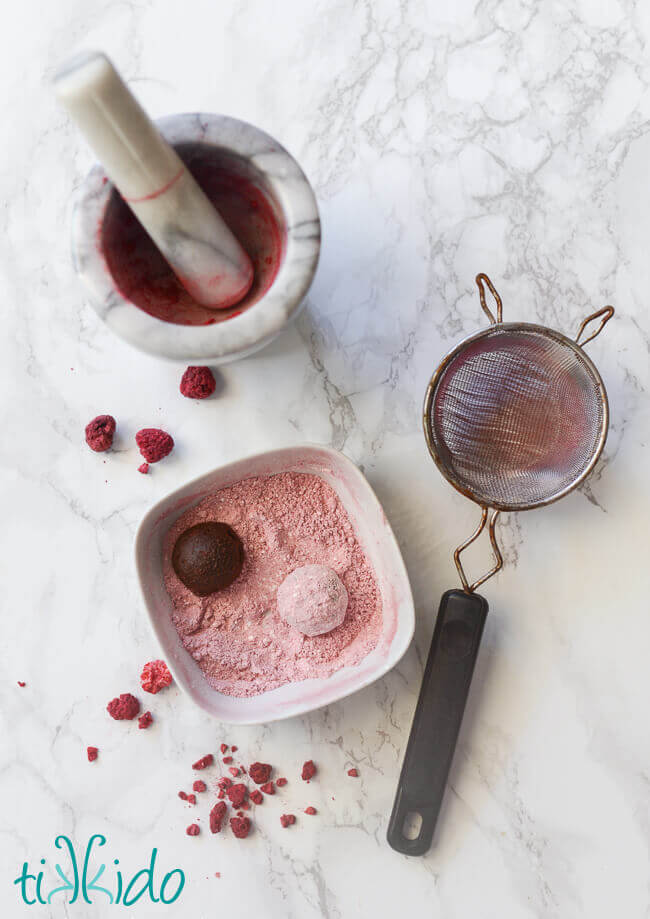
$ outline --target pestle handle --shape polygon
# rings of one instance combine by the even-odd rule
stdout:
[[[106,55],[100,52],[85,52],[72,59],[59,70],[54,79],[55,93],[81,130],[111,179],[189,293],[202,305],[215,308],[231,306],[245,296],[253,281],[253,268],[250,259],[172,147],[167,143],[122,79]]]

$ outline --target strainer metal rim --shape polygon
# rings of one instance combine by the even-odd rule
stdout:
[[[425,396],[423,410],[423,424],[425,437],[429,451],[437,467],[447,481],[460,493],[482,507],[486,507],[501,511],[516,512],[533,509],[552,504],[578,487],[591,473],[602,453],[607,437],[609,425],[609,405],[606,390],[599,372],[591,359],[577,342],[557,330],[537,324],[521,322],[497,322],[466,337],[447,353],[430,379]],[[432,432],[431,413],[437,387],[450,362],[472,343],[488,336],[492,336],[502,331],[538,333],[555,339],[578,353],[597,384],[602,403],[602,421],[600,434],[596,446],[588,462],[580,474],[570,483],[547,498],[527,504],[514,504],[498,502],[483,502],[454,476],[439,455]]]

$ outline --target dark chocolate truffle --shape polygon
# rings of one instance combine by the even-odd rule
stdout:
[[[172,565],[177,576],[185,586],[197,596],[207,596],[230,585],[240,575],[244,556],[242,544],[238,536],[228,525],[217,522],[205,522],[194,525],[183,532],[177,539],[172,552]]]

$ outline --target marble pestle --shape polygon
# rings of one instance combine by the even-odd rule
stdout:
[[[79,127],[120,193],[150,236],[188,293],[203,306],[218,309],[234,305],[246,295],[253,281],[253,266],[248,256],[174,150],[164,139],[125,84],[106,55],[99,52],[86,52],[72,59],[59,70],[54,79],[55,94]]]

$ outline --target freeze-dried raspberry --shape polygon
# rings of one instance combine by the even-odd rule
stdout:
[[[196,780],[193,784],[193,791],[201,793],[207,791],[207,786],[205,782],[201,780]]]
[[[149,463],[143,463],[138,467],[138,471],[142,474],[148,474],[149,468]]]
[[[222,823],[227,811],[227,805],[223,802],[219,802],[211,809],[209,817],[210,825],[210,829],[213,834],[220,832],[222,827]]]
[[[250,794],[250,798],[254,803],[258,805],[263,802],[263,796],[259,789],[254,789]]]
[[[256,784],[261,785],[269,781],[272,769],[270,764],[255,762],[249,766],[249,774],[251,778]]]
[[[228,788],[226,793],[231,803],[236,807],[241,806],[246,799],[248,792],[246,786],[242,783],[237,783]]]
[[[182,800],[187,800],[188,796],[187,793],[181,790],[181,791],[178,792],[178,797]]]
[[[187,827],[186,832],[187,836],[198,836],[200,832],[200,828],[197,824],[193,823]]]
[[[150,693],[155,694],[172,683],[172,676],[166,664],[163,660],[154,660],[145,664],[140,677],[143,690]]]
[[[313,761],[309,760],[303,764],[301,776],[303,780],[308,781],[316,774],[316,767]]]
[[[347,771],[348,776],[353,777],[358,777],[359,774],[357,769],[356,768],[352,768]]]
[[[140,704],[136,697],[129,693],[124,693],[110,701],[107,706],[107,710],[113,719],[118,720],[131,720],[136,717],[140,710]]]
[[[217,797],[217,798],[221,800],[221,799],[225,798],[225,791],[222,789],[218,792]]]
[[[98,748],[93,746],[87,746],[87,757],[89,762],[94,762],[98,757]]]
[[[206,754],[194,763],[192,764],[192,768],[196,770],[201,770],[213,764],[214,758],[212,754]]]
[[[187,796],[187,800],[189,804],[194,805],[196,804],[196,796],[193,794],[188,794]]]
[[[150,711],[146,711],[144,714],[139,717],[138,722],[138,729],[145,729],[149,727],[153,722],[153,717]]]
[[[231,779],[227,776],[223,776],[218,779],[217,784],[220,788],[225,789],[229,787],[233,784]]]
[[[222,754],[226,753],[226,752],[228,749],[228,745],[224,743],[223,742],[220,746],[220,750]]]
[[[277,779],[276,778],[275,783],[277,787],[282,787],[286,785],[288,781],[285,777],[281,777]]]
[[[313,806],[309,806],[305,809],[304,813],[310,815],[314,815],[318,812],[316,810]]]
[[[280,816],[280,821],[283,828],[286,828],[296,823],[296,817],[292,814],[284,814]]]
[[[26,682],[22,681],[17,681],[18,686],[22,688],[23,688],[26,686]]]
[[[234,817],[230,819],[230,824],[233,834],[238,838],[246,838],[249,833],[251,825],[250,819],[247,817]]]
[[[233,757],[231,756],[227,756],[223,757],[223,763],[227,765],[231,764],[233,761]]]
[[[95,452],[105,452],[111,447],[116,427],[115,419],[109,415],[99,415],[87,424],[85,428],[85,437],[87,445]]]
[[[138,431],[135,437],[136,443],[145,461],[149,463],[155,463],[167,456],[172,450],[174,446],[173,438],[167,433],[161,429],[149,428]]]
[[[216,386],[216,382],[213,374],[209,367],[203,366],[188,366],[182,377],[180,385],[180,391],[182,395],[188,398],[203,399],[209,397],[215,390]]]
[[[232,745],[231,750],[233,753],[237,751],[238,749],[239,748],[235,745]]]
[[[268,795],[275,795],[275,789],[272,781],[261,786],[261,791]]]
[[[228,770],[230,774],[234,777],[237,777],[240,773],[239,769],[236,767],[232,767],[231,765]]]

